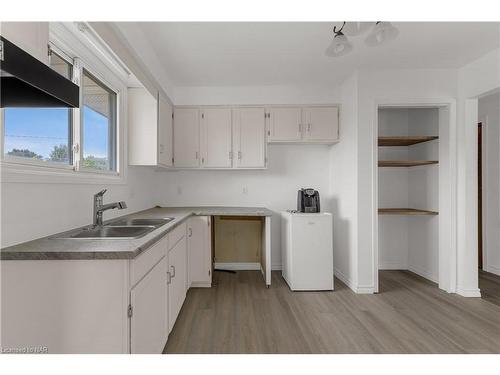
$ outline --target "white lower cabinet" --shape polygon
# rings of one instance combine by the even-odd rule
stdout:
[[[168,259],[164,255],[159,262],[150,270],[138,284],[133,287],[130,293],[131,308],[130,312],[131,318],[130,325],[131,335],[131,353],[143,353],[141,354],[161,353],[166,343],[168,336],[168,313],[167,308],[168,288],[166,279]]]
[[[188,224],[188,287],[210,287],[212,282],[211,238],[211,226],[210,217],[206,216],[194,216],[189,219]]]
[[[193,287],[202,283],[210,286],[210,225],[209,217],[192,217],[188,219],[190,231],[185,222],[178,225],[165,236],[133,259],[51,260],[14,260],[2,261],[2,302],[0,306],[2,329],[1,335],[2,345],[6,348],[16,348],[45,346],[48,353],[58,354],[67,353],[145,353],[158,354],[162,352],[184,302],[187,290],[191,284],[187,277],[190,271]],[[188,241],[190,246],[188,263]]]
[[[168,274],[168,306],[169,334],[173,327],[184,302],[186,296],[187,272],[187,242],[185,236],[177,242],[169,251],[168,257],[169,261]]]

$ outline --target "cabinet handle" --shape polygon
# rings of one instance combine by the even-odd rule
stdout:
[[[171,280],[172,276],[171,276],[170,272],[167,272],[167,285],[171,284]]]
[[[299,123],[298,126],[298,132],[301,133],[302,129],[302,124]]]
[[[309,122],[307,125],[307,131],[310,132],[311,130],[311,125]]]
[[[197,151],[195,153],[195,158],[198,159],[199,157],[199,155]]]
[[[202,157],[201,162],[202,160],[202,164],[204,164],[204,157]]]
[[[176,273],[175,268],[175,266],[171,266],[173,273],[171,275],[172,278],[175,278]]]
[[[232,153],[233,155],[232,151],[229,151],[229,158],[230,160],[234,157],[233,156]]]
[[[189,228],[189,232],[188,236],[191,237],[192,237],[192,228]]]
[[[238,159],[241,160],[242,158],[242,152],[240,151],[238,151]]]

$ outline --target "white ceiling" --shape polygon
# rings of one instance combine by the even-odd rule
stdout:
[[[338,58],[325,57],[324,51],[333,37],[332,28],[336,23],[292,23],[286,22],[258,23],[184,23],[158,22],[136,24],[148,39],[163,67],[175,86],[209,86],[319,84],[338,83],[357,68],[458,68],[499,46],[499,23],[473,23],[429,22],[393,23],[401,31],[397,39],[384,46],[368,47],[363,43],[366,35],[348,38],[354,43],[354,50],[348,55]]]

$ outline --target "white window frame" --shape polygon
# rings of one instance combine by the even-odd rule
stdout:
[[[82,112],[80,108],[73,108],[72,113],[72,129],[73,161],[72,165],[4,155],[4,109],[1,109],[0,118],[0,152],[1,180],[5,182],[66,183],[88,183],[125,184],[127,174],[125,125],[126,121],[127,89],[126,78],[123,73],[103,58],[105,51],[98,51],[95,44],[90,42],[80,33],[77,25],[73,23],[51,23],[50,36],[50,48],[61,57],[71,63],[73,67],[73,81],[80,86],[83,68],[116,94],[116,153],[115,157],[116,171],[105,171],[82,167],[82,152],[81,148],[82,126]],[[80,106],[83,105],[82,95],[83,91],[80,87]]]

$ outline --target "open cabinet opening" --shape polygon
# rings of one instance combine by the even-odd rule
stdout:
[[[436,283],[439,281],[440,214],[439,210],[440,184],[440,129],[443,118],[438,107],[379,107],[378,112],[378,270],[408,270]]]

